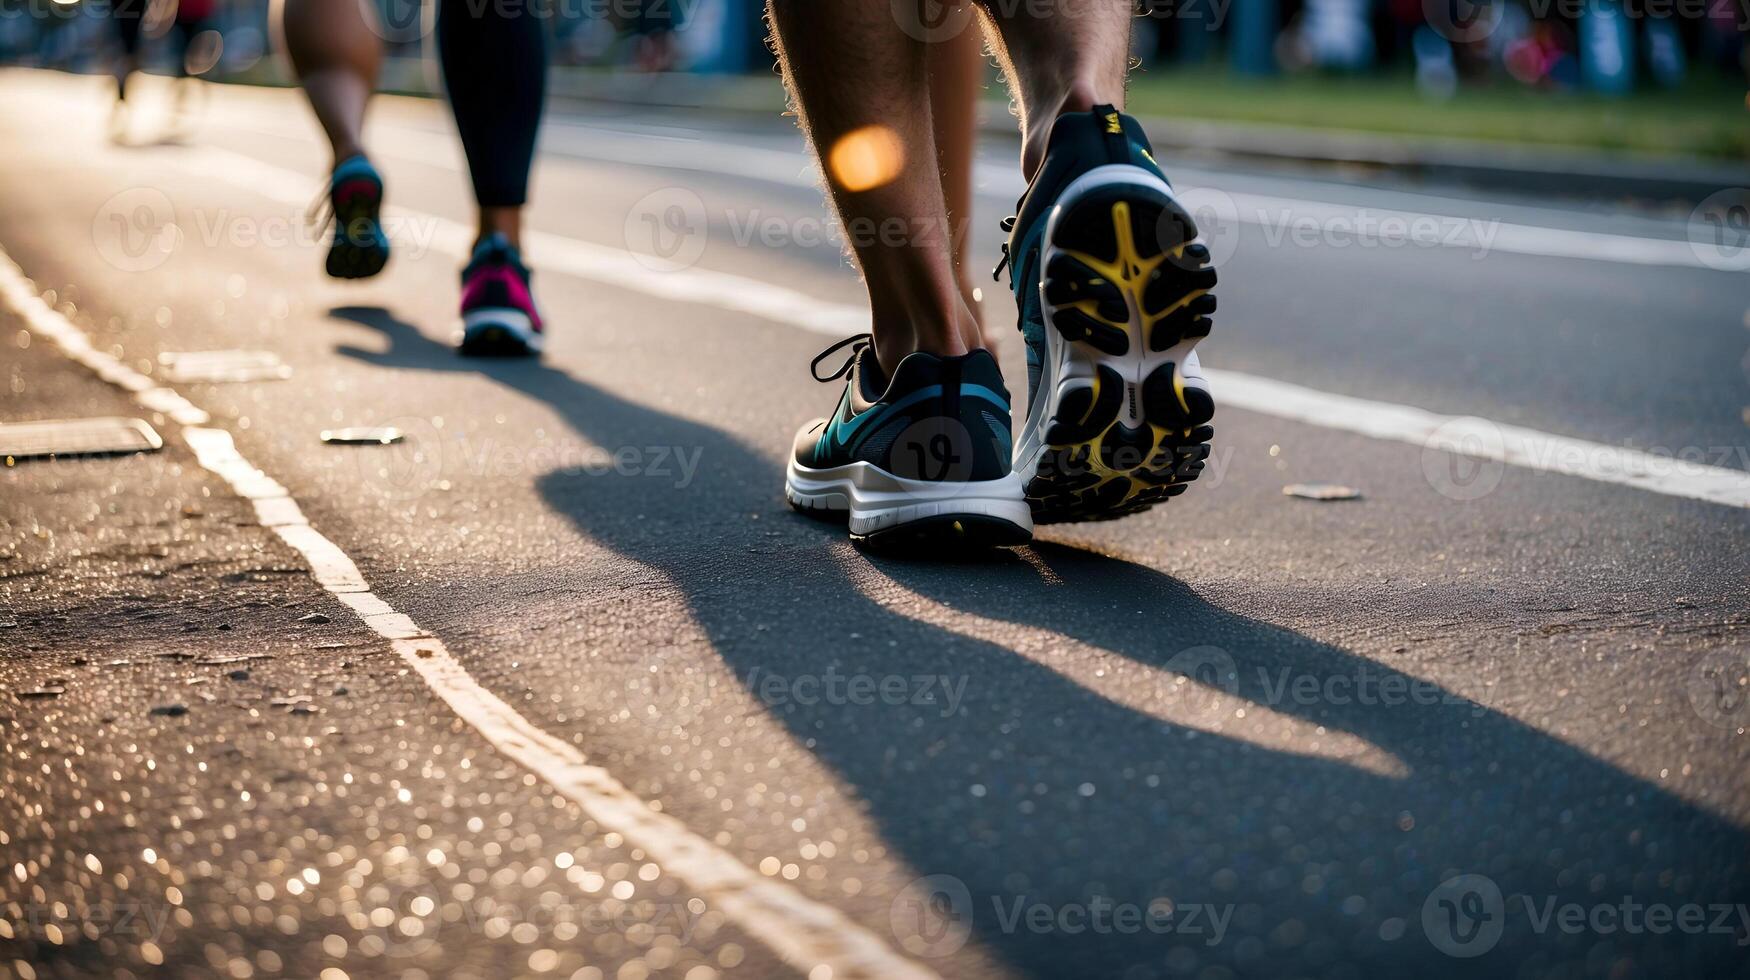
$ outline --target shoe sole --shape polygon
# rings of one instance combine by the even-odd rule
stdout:
[[[1068,187],[1049,218],[1040,257],[1040,299],[1046,322],[1048,351],[1035,405],[1031,405],[1015,460],[1036,524],[1109,519],[1136,513],[1183,492],[1200,473],[1209,454],[1214,404],[1192,349],[1209,332],[1216,277],[1192,220],[1163,181],[1134,166],[1114,165],[1093,169]]]
[[[336,234],[326,259],[325,270],[330,277],[341,279],[359,279],[373,277],[382,271],[389,258],[390,248],[380,222],[382,195],[380,186],[373,191],[359,190],[348,194],[335,207]]]
[[[786,474],[786,497],[793,508],[819,516],[846,517],[851,538],[877,547],[888,546],[911,549],[937,547],[980,548],[1020,546],[1032,540],[1032,519],[1014,475],[997,480],[966,482],[933,482],[904,479],[862,461],[830,469],[809,469],[791,461]]]
[[[466,356],[487,357],[520,357],[538,355],[544,346],[542,334],[534,329],[532,320],[526,312],[512,308],[480,308],[463,314],[463,330],[458,343],[458,351]]]

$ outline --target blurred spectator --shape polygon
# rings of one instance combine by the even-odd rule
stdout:
[[[1388,77],[1413,73],[1419,89],[1438,98],[1470,86],[1504,85],[1548,89],[1586,88],[1605,93],[1684,86],[1690,79],[1746,78],[1747,0],[1421,0],[1136,0],[1139,16],[1133,53],[1145,66],[1221,62],[1238,74],[1315,71]],[[764,45],[763,0],[614,0],[608,3],[555,0],[516,0],[543,4],[550,18],[556,61],[655,72],[766,72],[773,62]],[[146,63],[204,72],[245,70],[262,57],[269,0],[157,0],[168,16],[144,32]],[[0,59],[87,71],[108,69],[119,40],[106,20],[112,7],[147,0],[0,0]],[[418,58],[427,55],[430,0],[360,0],[378,4],[391,56]]]

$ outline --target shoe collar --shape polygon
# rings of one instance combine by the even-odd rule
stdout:
[[[526,268],[521,259],[520,252],[501,232],[494,232],[482,239],[474,248],[464,273],[464,278],[478,267],[487,264],[510,264],[526,276]]]
[[[1114,163],[1138,163],[1138,154],[1149,166],[1154,164],[1150,143],[1138,120],[1104,103],[1085,111],[1064,112],[1052,122],[1045,155],[1037,172],[1017,202],[1015,215],[1003,221],[1003,230],[1009,233],[1002,260],[992,274],[998,281],[1005,265],[1009,268],[1012,285],[1020,282],[1019,274],[1028,246],[1043,230],[1043,219],[1064,187],[1082,173],[1097,166]]]
[[[851,370],[848,389],[852,413],[860,414],[884,399],[892,380],[886,377],[876,357],[873,343],[858,348]]]

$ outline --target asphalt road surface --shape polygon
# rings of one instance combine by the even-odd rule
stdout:
[[[439,104],[382,99],[371,135],[396,213],[396,257],[377,281],[330,283],[304,212],[327,162],[296,93],[220,88],[173,140],[153,108],[111,143],[104,80],[10,71],[0,75],[0,422],[118,416],[148,420],[165,442],[156,454],[15,462],[0,480],[0,976],[711,977],[1743,976],[1750,959],[1749,523],[1746,516],[1750,276],[1691,239],[1690,215],[1601,203],[1514,200],[1326,174],[1242,172],[1168,161],[1222,262],[1221,308],[1205,352],[1218,400],[1216,451],[1202,479],[1165,508],[1115,523],[1043,529],[1033,547],[955,563],[867,553],[782,502],[782,464],[794,429],[837,397],[805,373],[815,351],[856,328],[861,289],[830,232],[798,137],[785,122],[556,109],[537,171],[530,252],[552,342],[541,363],[468,362],[449,349],[469,208],[459,154]],[[987,267],[1018,186],[1008,146],[990,145],[980,169],[978,266]],[[286,370],[216,381],[170,353],[269,351]],[[401,428],[398,445],[325,444],[325,429]],[[1360,498],[1325,502],[1283,493],[1291,483],[1349,486]],[[1021,379],[1019,338],[1005,330],[1004,368]],[[992,283],[987,315],[1006,323],[1014,307]]]

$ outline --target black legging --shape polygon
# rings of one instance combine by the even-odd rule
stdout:
[[[437,29],[440,63],[479,205],[488,207],[524,205],[544,98],[547,55],[544,19],[531,0],[440,0]]]
[[[124,52],[130,58],[136,55],[139,49],[144,17],[148,5],[147,0],[112,0],[110,7],[110,14]]]

